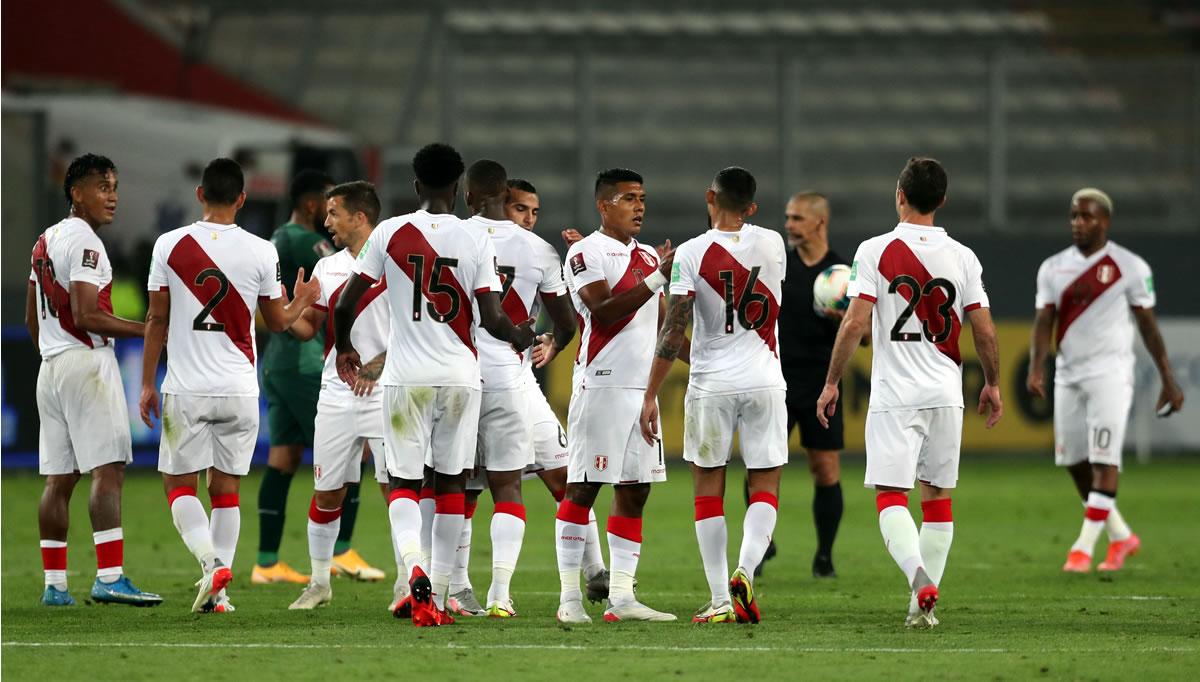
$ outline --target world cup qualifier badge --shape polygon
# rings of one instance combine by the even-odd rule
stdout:
[[[89,268],[96,269],[98,265],[99,255],[98,250],[84,249],[82,257],[82,266]]]
[[[595,457],[595,469],[598,471],[603,471],[607,469],[608,461],[608,457],[601,455]]]
[[[586,270],[586,266],[583,253],[581,251],[570,258],[570,265],[573,275],[577,275]]]

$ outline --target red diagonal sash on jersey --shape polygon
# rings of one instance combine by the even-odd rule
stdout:
[[[207,305],[220,289],[220,282],[214,277],[205,278],[197,285],[199,274],[208,269],[220,269],[191,235],[186,235],[176,245],[168,256],[167,263],[202,305]],[[245,355],[251,365],[255,364],[255,351],[251,334],[252,314],[242,297],[230,281],[226,294],[210,312],[211,319],[223,325],[224,332],[238,349]]]
[[[740,300],[744,293],[751,271],[743,266],[729,251],[714,242],[709,246],[701,260],[699,273],[702,279],[709,284],[724,301],[726,283],[719,277],[722,271],[733,272],[733,291],[736,300]],[[756,280],[753,292],[765,296],[767,303],[767,320],[755,331],[773,354],[777,352],[776,327],[779,310],[778,302],[765,284]],[[745,312],[747,320],[756,320],[762,314],[761,303],[751,302]]]
[[[393,234],[386,248],[388,254],[402,271],[412,280],[415,286],[419,286],[425,299],[438,308],[438,300],[448,297],[446,293],[435,294],[430,291],[430,283],[435,267],[435,260],[440,257],[417,227],[410,223],[406,223]],[[439,274],[439,282],[452,288],[457,294],[461,304],[458,314],[446,323],[473,354],[477,354],[472,335],[473,315],[470,299],[450,268],[442,268]],[[425,263],[420,283],[416,282],[414,266],[409,260],[410,255],[422,256]],[[480,267],[489,267],[487,263]]]
[[[346,280],[334,290],[328,300],[328,309],[326,317],[324,345],[324,356],[327,357],[333,348],[335,339],[334,337],[333,312],[341,293],[349,280]],[[355,309],[353,319],[356,321],[366,307],[386,290],[386,277],[382,277],[379,281],[375,283],[361,296]],[[357,276],[352,273],[351,277]]]
[[[47,306],[57,319],[60,326],[64,331],[90,348],[94,348],[94,344],[89,334],[81,330],[76,326],[71,309],[69,291],[61,286],[54,276],[54,266],[49,256],[45,236],[41,235],[37,241],[32,256],[32,267],[37,273],[42,295],[46,300]],[[109,304],[107,311],[111,313],[111,295],[108,296]],[[103,309],[104,296],[101,296],[101,309]],[[105,291],[111,292],[110,288],[106,286]]]
[[[636,246],[630,253],[629,263],[620,280],[610,289],[614,296],[639,285],[646,276],[658,268],[658,260]],[[601,325],[592,318],[591,325],[591,332],[588,343],[588,355],[586,364],[590,364],[606,345],[612,341],[633,319],[640,310],[640,308],[629,315],[608,325]]]
[[[1060,346],[1068,328],[1104,293],[1121,279],[1121,270],[1111,255],[1106,255],[1082,273],[1070,284],[1065,288],[1059,302],[1056,344]]]
[[[504,311],[514,325],[518,325],[529,319],[529,311],[527,306],[522,300],[516,290],[515,282],[509,283],[508,290],[502,302],[502,307]],[[505,274],[500,274],[502,285],[509,276]],[[523,359],[525,355],[521,352],[516,352],[517,356]],[[513,277],[515,281],[515,275]]]
[[[916,255],[903,240],[894,239],[885,249],[880,259],[879,272],[889,282],[902,275],[907,275],[915,279],[920,287],[924,288],[933,277]],[[921,297],[914,311],[918,320],[929,327],[929,331],[935,335],[942,333],[943,318],[937,309],[947,301],[947,294],[939,287],[935,287],[930,293]],[[955,310],[950,310],[951,330],[950,334],[943,342],[934,344],[939,351],[957,364],[961,366],[961,355],[958,342],[961,326],[960,320]],[[910,301],[914,294],[906,286],[898,288],[896,292]]]

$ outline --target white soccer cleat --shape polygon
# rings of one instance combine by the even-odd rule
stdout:
[[[222,592],[206,605],[207,612],[216,613],[232,613],[237,610],[223,590]]]
[[[692,623],[700,624],[703,623],[735,623],[737,620],[734,609],[729,600],[715,605],[710,601],[695,614],[692,618]]]
[[[446,602],[446,611],[454,615],[459,615],[469,617],[481,616],[486,614],[486,611],[475,596],[471,587],[467,587],[449,596]]]
[[[394,613],[398,606],[408,597],[410,592],[408,580],[403,571],[400,571],[393,587],[393,599],[388,608],[389,613]]]
[[[581,599],[574,599],[560,604],[556,614],[556,618],[559,623],[566,624],[584,624],[591,623],[592,620],[583,607]]]
[[[218,564],[212,571],[206,572],[200,580],[195,584],[198,589],[197,596],[192,606],[192,613],[211,612],[216,603],[215,597],[232,581],[232,573],[228,567]]]
[[[614,605],[610,604],[603,617],[605,622],[635,621],[666,622],[676,621],[678,617],[673,614],[657,611],[637,601],[633,601],[620,605]]]
[[[917,596],[915,593],[911,596],[909,610],[905,620],[905,627],[915,629],[930,629],[938,625],[939,621],[934,614],[934,608],[927,611],[921,610],[917,602]]]
[[[330,603],[332,598],[332,590],[330,585],[325,585],[313,581],[302,592],[300,596],[289,606],[289,610],[312,610],[318,607],[326,605]]]

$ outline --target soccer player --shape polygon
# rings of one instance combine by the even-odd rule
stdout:
[[[160,604],[162,597],[137,589],[123,573],[123,531],[121,525],[121,496],[126,464],[132,461],[128,414],[112,338],[142,336],[143,323],[114,317],[110,296],[113,273],[106,249],[95,231],[113,221],[118,199],[118,172],[111,159],[87,153],[71,161],[62,184],[70,215],[46,230],[33,247],[25,313],[26,326],[42,358],[36,390],[39,419],[39,472],[47,478],[38,510],[40,544],[46,585],[40,602],[47,606],[74,606],[67,584],[67,539],[70,496],[83,473],[92,477],[89,508],[97,559],[97,576],[90,593],[93,601],[150,606]]]
[[[848,292],[852,299],[835,341],[826,381],[816,407],[818,421],[826,428],[837,407],[838,381],[869,323],[874,341],[869,410],[866,423],[866,486],[876,489],[879,526],[888,551],[905,576],[912,593],[905,625],[930,628],[939,623],[933,613],[953,535],[951,494],[957,482],[963,413],[962,378],[959,336],[964,315],[969,319],[985,382],[979,398],[979,414],[988,411],[987,428],[993,427],[1002,416],[999,382],[998,345],[982,280],[982,267],[973,252],[935,225],[935,212],[945,203],[948,180],[942,165],[932,158],[912,157],[900,175],[894,200],[900,221],[894,230],[863,242],[855,255]],[[919,532],[906,506],[915,478],[920,484],[924,522]]]
[[[287,333],[272,335],[263,354],[263,387],[267,398],[270,446],[267,468],[260,484],[258,506],[260,523],[258,557],[250,579],[254,585],[283,582],[305,584],[309,578],[279,560],[279,549],[283,533],[288,492],[305,447],[314,446],[314,427],[325,359],[324,329],[318,329],[316,336],[306,341]],[[284,286],[292,292],[294,274],[300,267],[312,273],[318,260],[334,254],[334,249],[323,233],[326,217],[327,191],[335,184],[327,174],[312,169],[299,171],[293,179],[289,191],[292,210],[289,221],[275,230],[271,238],[279,254]],[[333,562],[334,570],[362,580],[378,580],[384,578],[383,572],[369,565],[349,546],[359,503],[359,484],[355,481],[348,486]]]
[[[335,306],[358,255],[378,220],[381,205],[372,184],[360,181],[337,185],[328,191],[326,225],[340,251],[317,262],[313,276],[321,285],[321,297],[289,329],[301,341],[313,338],[324,328],[326,361],[315,422],[313,459],[315,489],[309,511],[308,538],[312,572],[308,586],[289,608],[307,610],[329,603],[332,597],[330,579],[335,543],[339,533],[343,508],[349,486],[360,482],[363,447],[368,444],[374,459],[377,481],[388,484],[384,458],[382,398],[379,394],[356,396],[353,388],[339,380],[332,351],[331,317],[327,312]],[[351,332],[356,346],[369,358],[385,352],[390,326],[386,299],[382,297],[387,283],[381,279],[358,304]],[[399,575],[406,573],[402,564],[398,568]]]
[[[778,233],[746,222],[757,211],[755,178],[742,167],[729,167],[718,172],[705,196],[711,230],[680,245],[675,254],[668,305],[641,410],[641,431],[648,445],[658,442],[657,392],[686,340],[686,329],[696,311],[690,355],[689,383],[685,402],[684,459],[692,464],[695,500],[695,530],[712,599],[693,616],[694,623],[760,622],[760,611],[755,599],[752,576],[763,558],[776,524],[781,470],[788,461],[786,387],[778,353],[777,328],[786,258],[783,240]],[[736,430],[740,435],[742,457],[746,465],[750,503],[746,513],[737,569],[728,578],[727,533],[723,507],[726,471]]]
[[[534,420],[527,377],[531,374],[532,352],[515,353],[510,345],[481,330],[477,319],[476,336],[482,380],[477,466],[483,469],[495,506],[491,521],[492,559],[492,580],[487,597],[486,614],[491,617],[515,617],[510,585],[525,532],[525,515],[521,487],[522,473],[535,463]],[[546,308],[555,329],[546,341],[555,353],[572,340],[575,332],[575,312],[567,296],[559,256],[547,242],[507,219],[505,207],[509,192],[506,169],[495,161],[484,159],[471,165],[466,174],[466,200],[474,214],[463,226],[488,236],[494,248],[501,282],[501,305],[513,325],[536,319],[539,307]]]
[[[660,293],[667,280],[675,251],[669,249],[661,259],[653,249],[637,242],[644,216],[646,195],[642,176],[632,170],[616,168],[599,173],[594,192],[601,228],[571,246],[567,255],[567,283],[583,328],[573,375],[573,390],[568,413],[569,455],[567,491],[556,516],[556,545],[561,591],[557,620],[564,623],[584,623],[592,621],[582,605],[579,578],[590,511],[602,484],[614,485],[613,505],[607,523],[611,568],[608,605],[603,618],[610,622],[626,620],[676,621],[674,614],[659,612],[638,602],[633,591],[642,538],[642,513],[653,482],[665,481],[666,471],[661,448],[645,443],[639,425],[642,401],[653,355],[656,331],[664,313]]]
[[[1162,388],[1155,407],[1161,418],[1181,409],[1185,396],[1174,378],[1153,311],[1156,299],[1151,268],[1142,258],[1107,238],[1114,206],[1110,196],[1096,188],[1084,188],[1073,194],[1070,211],[1073,245],[1045,260],[1037,272],[1036,315],[1032,337],[1027,389],[1036,396],[1045,397],[1044,362],[1049,351],[1052,328],[1058,350],[1054,380],[1055,457],[1057,465],[1066,467],[1085,503],[1084,523],[1063,567],[1065,572],[1089,573],[1094,546],[1101,530],[1106,529],[1110,540],[1106,558],[1097,568],[1102,571],[1119,571],[1127,557],[1137,553],[1141,543],[1118,512],[1115,501],[1122,460],[1122,446],[1134,388],[1134,355],[1132,350],[1134,323],[1159,372]]]
[[[351,276],[333,310],[339,376],[348,383],[356,380],[361,361],[351,335],[355,309],[374,282],[386,277],[388,301],[392,319],[387,361],[383,370],[386,461],[393,488],[389,510],[395,542],[410,573],[411,618],[415,626],[435,626],[455,622],[445,611],[446,597],[465,514],[464,470],[470,468],[475,458],[481,382],[474,330],[476,304],[482,327],[494,337],[510,343],[517,352],[525,351],[534,341],[531,319],[515,327],[502,308],[494,247],[484,232],[466,229],[452,213],[463,166],[459,153],[446,144],[428,144],[412,159],[421,210],[384,221],[375,229],[360,252]],[[435,470],[436,499],[428,573],[422,565],[418,498],[426,463]]]
[[[242,168],[231,159],[217,158],[206,166],[196,195],[203,208],[203,219],[160,236],[154,246],[151,265],[140,405],[141,419],[149,426],[161,414],[162,426],[159,465],[175,527],[204,572],[192,611],[225,612],[234,610],[223,590],[232,579],[231,570],[240,529],[239,482],[249,468],[259,429],[258,387],[254,322],[256,309],[261,309],[267,328],[276,333],[286,330],[321,293],[317,280],[304,281],[302,268],[295,276],[295,299],[289,302],[280,281],[279,261],[274,245],[239,228],[234,219],[246,200]],[[156,386],[157,366],[165,341],[170,347],[161,410]],[[200,471],[206,471],[212,510],[211,521],[196,495]]]

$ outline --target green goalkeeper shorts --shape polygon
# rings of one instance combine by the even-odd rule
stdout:
[[[321,374],[300,374],[294,371],[272,371],[264,370],[263,382],[268,407],[267,414],[269,437],[271,446],[288,445],[301,445],[312,448],[317,405],[321,384]]]

